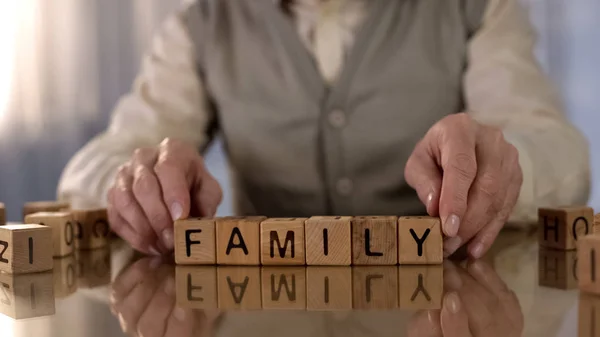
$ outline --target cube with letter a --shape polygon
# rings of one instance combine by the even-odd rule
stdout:
[[[576,241],[586,235],[594,232],[593,223],[594,213],[592,208],[583,206],[584,207],[575,207],[545,208],[538,209],[539,234],[539,239],[540,245],[549,248],[565,250],[572,250],[576,249]]]
[[[211,265],[216,264],[216,236],[215,232],[216,220],[207,218],[195,218],[191,219],[179,220],[175,222],[174,229],[174,238],[175,260],[177,264],[194,265]]]
[[[7,225],[0,227],[0,271],[2,271],[14,274],[39,272],[53,269],[53,256],[52,229],[48,227],[39,225]]]
[[[261,230],[261,263],[264,265],[305,265],[305,251],[304,224],[307,218],[272,218],[263,221],[260,226]]]
[[[227,217],[216,219],[216,239],[217,261],[219,265],[260,265],[260,223],[267,217],[257,216],[249,217]]]

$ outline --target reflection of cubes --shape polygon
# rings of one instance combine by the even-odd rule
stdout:
[[[539,269],[538,273],[539,285],[542,286],[561,289],[572,289],[577,287],[578,278],[577,273],[578,264],[577,261],[577,251],[564,251],[539,247],[538,264]]]
[[[443,282],[443,267],[439,265],[434,266],[400,266],[398,269],[398,277],[400,286],[399,293],[399,305],[400,309],[422,310],[423,309],[441,309],[444,283]]]
[[[236,309],[240,310],[261,309],[261,279],[259,267],[220,267],[217,269],[218,283],[218,307],[225,310]]]
[[[53,276],[52,272],[17,275],[12,275],[0,273],[0,313],[15,319],[25,319],[53,315],[55,312],[55,302],[53,288]]]
[[[309,267],[306,269],[307,289],[307,310],[352,310],[352,269],[349,267]]]
[[[600,296],[594,294],[580,293],[579,299],[578,318],[578,336],[585,337],[600,337]]]
[[[217,309],[217,268],[213,266],[176,266],[176,274],[175,278],[176,286],[176,303],[182,307],[193,309]]]
[[[53,254],[52,229],[46,226],[36,225],[12,225],[0,226],[0,271],[17,274],[22,273],[31,273],[51,270],[53,266],[52,256]]]
[[[261,272],[262,288],[262,297],[263,309],[292,310],[304,310],[306,307],[306,267],[263,267]]]
[[[545,247],[566,250],[572,250],[576,249],[576,241],[586,235],[594,232],[593,223],[593,209],[589,207],[565,207],[563,208],[542,208],[538,210],[539,239],[540,245]]]
[[[394,266],[372,266],[367,267],[352,267],[353,305],[354,309],[393,309],[398,307],[398,268]]]
[[[75,245],[77,249],[95,249],[107,246],[109,239],[110,229],[108,221],[106,209],[92,209],[88,210],[75,210],[71,211],[75,225]]]
[[[64,298],[76,292],[78,286],[77,271],[77,262],[74,255],[70,255],[63,258],[55,258],[53,271],[54,277],[54,291],[56,298]]]
[[[84,251],[76,251],[77,269],[77,283],[79,288],[94,288],[110,284],[111,280],[111,256],[109,247],[104,247],[106,248]]]
[[[72,216],[70,213],[62,212],[40,212],[36,213],[30,214],[25,217],[25,222],[29,224],[40,224],[52,228],[53,233],[52,237],[54,250],[53,251],[53,256],[65,256],[73,253],[75,244],[74,243],[75,238],[74,235],[74,228]]]

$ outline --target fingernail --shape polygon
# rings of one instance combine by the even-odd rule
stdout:
[[[169,228],[166,228],[162,233],[162,240],[164,245],[166,249],[171,250],[174,248],[174,236],[173,229]]]
[[[457,215],[451,214],[446,220],[444,224],[444,229],[446,233],[446,235],[450,237],[454,237],[457,235],[460,225],[460,219]]]
[[[453,254],[460,247],[462,243],[462,239],[459,237],[454,237],[449,239],[444,242],[444,257],[447,257]]]
[[[453,292],[446,295],[446,300],[444,305],[445,309],[449,311],[451,313],[455,314],[459,312],[461,306],[459,296],[455,293]]]
[[[186,314],[185,310],[179,307],[175,307],[173,311],[173,315],[179,322],[184,321],[186,317]]]
[[[431,208],[431,204],[433,200],[434,194],[433,192],[430,192],[427,197],[426,204],[427,211],[429,211]]]
[[[462,287],[462,281],[456,272],[447,272],[449,273],[445,273],[445,277],[446,283],[448,286],[450,290],[457,291]]]
[[[182,214],[182,206],[177,202],[173,202],[170,209],[173,221],[179,220]]]
[[[471,254],[473,258],[478,259],[483,255],[483,251],[484,249],[483,244],[479,243],[478,243],[474,245],[471,250]]]
[[[161,254],[158,250],[158,249],[152,246],[150,246],[149,249],[150,253],[155,256],[160,256]]]

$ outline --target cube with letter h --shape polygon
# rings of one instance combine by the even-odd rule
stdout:
[[[39,225],[7,225],[0,227],[0,271],[14,274],[47,271],[53,269],[53,252],[52,229],[48,227]]]
[[[589,207],[562,207],[560,208],[541,208],[538,210],[539,232],[539,239],[540,245],[549,248],[565,250],[572,250],[576,249],[576,242],[584,236],[594,232],[593,218],[594,219],[593,209]]]

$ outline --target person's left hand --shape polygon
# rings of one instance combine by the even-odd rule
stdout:
[[[444,243],[445,256],[451,255],[465,243],[469,242],[468,251],[473,258],[480,258],[489,249],[510,215],[517,201],[523,178],[517,149],[505,140],[500,129],[478,123],[465,113],[448,116],[436,123],[416,146],[405,167],[405,177],[408,184],[415,189],[421,201],[426,205],[429,215],[441,217],[443,231],[447,237]]]

